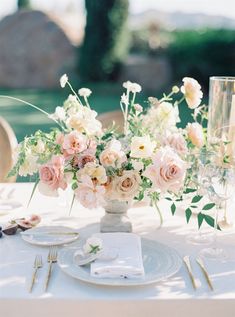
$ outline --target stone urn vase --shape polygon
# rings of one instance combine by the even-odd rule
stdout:
[[[106,205],[105,208],[105,215],[101,218],[100,227],[100,231],[104,233],[105,232],[132,232],[132,225],[129,218],[127,214],[127,212],[130,207],[130,206],[129,202],[125,201],[112,200],[108,200]]]

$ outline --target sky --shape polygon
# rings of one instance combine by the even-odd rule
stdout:
[[[221,15],[235,19],[235,0],[130,0],[130,11],[133,13],[138,13],[147,10],[152,9],[156,9],[169,12],[176,11],[181,11],[191,13],[202,13],[214,15]],[[35,8],[43,9],[48,10],[54,10],[58,11],[62,10],[72,3],[75,9],[83,10],[84,2],[83,0],[31,0]],[[0,16],[2,16],[14,12],[16,8],[16,0],[0,0]]]

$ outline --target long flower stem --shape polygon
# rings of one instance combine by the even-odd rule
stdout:
[[[160,220],[160,224],[159,228],[161,228],[163,224],[163,219],[161,211],[156,201],[154,201],[154,205],[158,213]]]
[[[72,86],[68,80],[67,83],[67,84],[73,93],[76,97],[82,106],[82,103],[78,95],[74,90]]]
[[[5,98],[21,102],[22,103],[28,105],[33,108],[37,110],[47,116],[49,120],[50,119],[52,120],[57,124],[63,129],[63,128],[60,123],[56,120],[50,117],[50,114],[37,106],[29,102],[23,100],[19,98],[14,97],[6,95],[0,95],[0,98]]]

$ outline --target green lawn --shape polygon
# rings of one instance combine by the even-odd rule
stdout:
[[[12,126],[16,134],[18,141],[21,141],[25,136],[33,133],[39,129],[46,131],[49,131],[53,124],[54,123],[43,114],[32,108],[19,102],[12,100],[0,98],[0,116],[3,116]],[[68,89],[53,91],[31,90],[12,90],[0,89],[0,95],[7,95],[25,100],[38,106],[50,113],[54,112],[55,106],[61,106],[69,93]],[[119,104],[120,96],[123,91],[121,86],[114,84],[100,84],[96,85],[90,86],[93,92],[90,98],[90,102],[93,109],[100,113],[117,109],[119,108]],[[186,106],[183,104],[180,106],[184,109],[181,114],[182,126],[189,120],[189,112]],[[148,97],[140,93],[136,101],[140,103],[144,106]]]

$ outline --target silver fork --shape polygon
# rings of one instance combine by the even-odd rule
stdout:
[[[47,256],[47,261],[49,264],[48,270],[47,273],[45,285],[45,289],[44,290],[46,291],[48,287],[49,281],[51,276],[52,268],[52,264],[57,262],[57,248],[54,246],[53,246],[49,249],[48,258]]]
[[[35,282],[38,269],[42,267],[43,263],[42,265],[42,259],[41,255],[36,255],[35,257],[34,266],[34,270],[32,276],[30,285],[29,290],[29,292],[32,292],[33,286]]]

